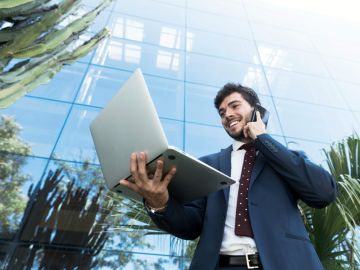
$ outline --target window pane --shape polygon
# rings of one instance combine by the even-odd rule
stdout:
[[[73,63],[75,64],[64,66],[60,72],[56,74],[54,78],[47,84],[39,86],[35,91],[29,93],[30,96],[34,96],[72,102],[75,97],[82,82],[84,75],[85,70],[86,72],[87,65],[79,63]]]
[[[142,17],[159,21],[171,23],[181,25],[185,25],[185,9],[183,8],[168,4],[168,2],[162,3],[156,1],[140,0],[126,1],[122,0],[118,0],[115,5],[114,11],[120,12],[138,17]]]
[[[280,99],[275,99],[275,101],[284,132],[285,136],[321,142],[326,143],[330,143],[346,137],[352,134],[354,129],[358,129],[358,125],[355,120],[355,119],[350,111],[336,109],[291,101],[287,101]]]
[[[118,13],[113,13],[110,18],[109,24],[109,28],[112,29],[112,37],[142,42],[172,49],[179,49],[184,50],[185,44],[185,29],[182,27],[162,22],[155,21],[142,18],[138,17],[133,17]]]
[[[226,82],[238,82],[244,85],[256,89],[257,93],[268,94],[268,91],[265,78],[261,69],[259,66],[242,63],[218,58],[188,53],[187,58],[187,62],[186,77],[188,82],[204,84],[210,86],[222,87]]]
[[[79,92],[76,103],[79,103],[101,107],[104,107],[110,100],[120,88],[125,81],[131,76],[130,72],[112,69],[100,67],[91,66],[88,72],[85,77],[84,81]]]
[[[266,73],[270,86],[272,94],[277,97],[286,98],[304,102],[325,105],[344,109],[348,109],[344,99],[337,89],[334,81],[332,80],[319,77],[284,71],[281,71],[273,69],[266,69]]]
[[[58,142],[54,152],[55,156],[53,157],[73,161],[82,161],[87,160],[92,163],[98,163],[98,160],[95,151],[89,128],[91,121],[95,118],[99,111],[99,109],[77,105],[72,108],[72,109]]]
[[[56,141],[59,135],[66,116],[70,107],[69,104],[27,97],[24,97],[8,108],[1,111],[1,115],[7,115],[14,116],[16,121],[21,125],[23,129],[20,136],[26,141],[30,143],[32,148],[32,154],[38,156],[45,157],[49,157]]]
[[[290,49],[270,44],[271,43],[258,42],[258,48],[261,60],[264,66],[273,68],[277,68],[290,71],[294,71],[303,73],[307,74],[311,74],[326,77],[331,77],[327,69],[322,60],[318,54],[310,53],[302,51]]]
[[[330,144],[321,143],[290,138],[286,138],[286,140],[290,149],[305,152],[307,156],[310,160],[316,164],[321,164],[324,168],[328,168],[326,162],[326,158],[323,152],[323,149],[329,150]]]
[[[220,149],[228,147],[232,142],[232,140],[227,134],[222,127],[216,127],[204,125],[199,125],[187,123],[186,126],[186,140],[185,151],[190,154],[198,158],[202,156],[206,155],[220,151]]]
[[[187,51],[190,52],[214,56],[222,58],[255,64],[259,64],[258,53],[253,41],[248,40],[240,38],[227,36],[219,34],[193,29],[189,29],[187,32]]]
[[[251,31],[249,25],[245,19],[240,16],[236,18],[222,17],[214,14],[202,12],[195,10],[189,9],[187,12],[187,27],[206,31],[218,33],[226,35],[235,36],[245,38],[252,38]]]
[[[99,46],[93,59],[92,63],[99,65],[103,65],[124,70],[132,71],[139,67],[140,67],[145,74],[155,75],[169,78],[182,80],[184,77],[183,64],[184,66],[184,53],[179,50],[175,50],[136,42],[113,38],[110,38]]]

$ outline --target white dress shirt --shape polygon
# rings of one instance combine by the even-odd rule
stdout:
[[[235,235],[235,221],[236,209],[238,193],[240,178],[245,154],[246,150],[237,150],[245,143],[237,141],[234,141],[233,145],[233,149],[231,153],[231,178],[237,182],[230,186],[229,200],[228,205],[227,213],[225,223],[223,240],[221,245],[220,254],[231,255],[244,255],[247,253],[253,253],[257,252],[257,250],[255,242],[252,238],[244,236],[239,236]]]

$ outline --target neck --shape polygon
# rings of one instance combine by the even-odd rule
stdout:
[[[243,144],[245,144],[249,143],[253,141],[251,138],[244,138],[238,141],[245,143]]]

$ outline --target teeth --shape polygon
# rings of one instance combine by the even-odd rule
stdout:
[[[238,123],[240,122],[238,121],[235,121],[231,122],[229,126],[231,127],[237,124]]]

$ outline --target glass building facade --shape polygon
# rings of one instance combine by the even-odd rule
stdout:
[[[179,240],[166,234],[153,233],[150,229],[145,235],[140,222],[124,217],[123,209],[116,203],[122,199],[109,200],[102,187],[102,177],[89,130],[90,123],[137,67],[141,67],[169,142],[196,157],[212,153],[228,146],[232,141],[224,131],[212,101],[219,88],[227,82],[238,82],[256,90],[262,103],[271,113],[268,132],[281,143],[291,148],[304,150],[313,162],[325,165],[321,149],[356,132],[360,132],[360,21],[338,18],[283,4],[279,1],[237,0],[114,0],[110,7],[101,13],[89,30],[95,32],[107,25],[113,34],[87,56],[63,68],[51,82],[28,94],[9,107],[1,110],[1,115],[11,116],[23,128],[18,132],[17,145],[30,150],[24,156],[12,149],[6,158],[13,166],[14,185],[1,187],[3,193],[13,194],[10,199],[0,203],[0,266],[15,269],[187,269],[190,259],[189,242]],[[89,9],[95,5],[87,0],[85,8]]]

